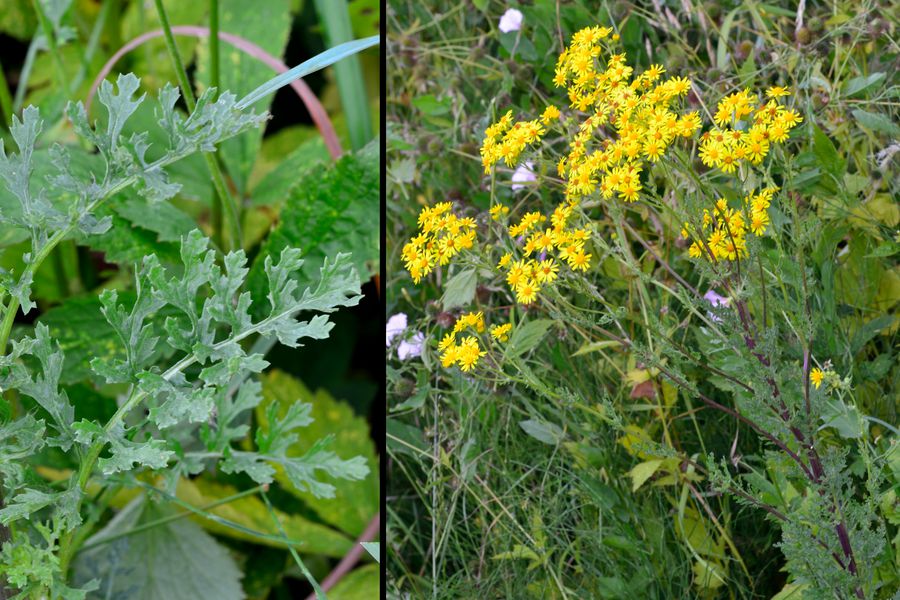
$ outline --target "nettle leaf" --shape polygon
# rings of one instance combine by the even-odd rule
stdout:
[[[242,574],[226,549],[196,524],[188,520],[180,520],[133,532],[142,525],[171,516],[176,511],[171,505],[151,503],[143,496],[139,496],[112,519],[104,528],[84,543],[92,548],[78,554],[73,564],[75,582],[80,583],[95,579],[102,580],[101,590],[88,598],[128,598],[132,600],[194,600],[198,598],[215,598],[219,600],[242,600],[245,596],[240,584]]]
[[[266,262],[270,256],[276,256],[287,247],[303,247],[305,264],[301,268],[301,273],[310,280],[329,257],[339,252],[351,251],[357,272],[367,277],[377,272],[379,256],[379,231],[372,221],[370,216],[377,213],[380,195],[378,171],[379,163],[376,140],[358,153],[345,155],[332,167],[323,173],[319,171],[311,172],[295,186],[285,202],[278,226],[270,233],[259,254],[252,269],[249,286],[255,301],[260,301],[268,291],[265,284]]]

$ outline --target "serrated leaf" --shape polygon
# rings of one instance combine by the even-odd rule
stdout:
[[[140,496],[115,516],[101,531],[85,541],[86,546],[96,546],[77,555],[74,565],[76,583],[100,578],[107,597],[114,594],[118,597],[126,596],[131,600],[195,600],[199,598],[215,598],[219,600],[242,600],[245,596],[240,584],[241,573],[226,549],[194,523],[183,519],[129,534],[136,527],[171,515],[175,510],[168,505],[152,503]]]
[[[663,459],[656,459],[643,462],[636,465],[628,472],[632,480],[632,491],[635,492],[657,471],[664,461]]]
[[[295,186],[285,202],[278,225],[269,235],[252,267],[248,286],[256,303],[268,292],[265,280],[265,261],[270,257],[276,256],[289,246],[302,248],[304,261],[299,273],[305,278],[314,280],[326,257],[348,251],[360,276],[369,277],[378,271],[380,234],[371,217],[378,213],[379,193],[379,163],[377,145],[370,145],[358,153],[345,155],[325,172],[312,172]]]
[[[266,430],[269,425],[269,411],[275,408],[275,415],[282,415],[294,402],[309,402],[311,409],[309,415],[313,420],[287,451],[289,456],[305,455],[314,445],[315,440],[327,435],[334,435],[332,446],[343,457],[362,456],[371,473],[363,482],[329,478],[329,483],[335,487],[334,499],[321,499],[310,493],[294,489],[285,473],[279,468],[276,479],[317,512],[324,521],[355,537],[362,533],[369,521],[379,510],[379,481],[377,475],[377,459],[366,421],[355,415],[346,403],[338,402],[322,389],[312,394],[300,381],[281,371],[275,370],[262,376],[264,402],[256,409],[260,428]]]
[[[455,274],[447,281],[441,301],[444,310],[449,310],[470,304],[474,298],[477,285],[477,271],[474,269],[466,269]]]

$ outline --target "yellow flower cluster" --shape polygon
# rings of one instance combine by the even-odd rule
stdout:
[[[497,122],[488,127],[485,132],[485,137],[480,151],[486,174],[490,172],[490,167],[502,159],[508,167],[516,165],[520,155],[526,146],[541,140],[546,131],[539,120],[512,122],[512,111],[510,110]],[[554,117],[558,119],[558,110],[545,111],[542,119],[548,124]]]
[[[509,207],[499,204],[494,204],[490,209],[490,215],[492,220],[497,221],[504,217],[508,215],[510,210]]]
[[[701,137],[700,154],[701,161],[707,166],[716,168],[727,174],[734,173],[741,161],[746,161],[754,165],[759,164],[768,153],[772,143],[780,143],[786,140],[791,129],[801,122],[802,118],[794,111],[783,106],[778,99],[791,93],[785,88],[773,87],[765,91],[769,100],[757,108],[757,96],[748,90],[740,91],[725,97],[719,102],[714,118],[717,127],[704,133]]]
[[[438,265],[446,265],[450,259],[461,251],[472,247],[475,240],[475,220],[471,218],[459,218],[451,212],[451,202],[441,202],[430,208],[423,208],[418,218],[419,233],[406,244],[402,251],[402,257],[405,267],[417,285],[422,277],[427,275]]]
[[[512,324],[506,323],[507,324],[495,325],[491,326],[490,331],[490,335],[495,339],[500,342],[504,342],[508,341],[510,332],[512,328]]]
[[[729,207],[727,201],[721,198],[717,200],[713,211],[704,210],[702,219],[701,232],[697,232],[690,223],[685,223],[681,233],[684,238],[694,240],[689,249],[689,255],[695,258],[712,256],[715,260],[727,260],[732,261],[746,256],[746,237],[749,232],[758,237],[764,234],[769,224],[768,210],[774,193],[779,190],[775,186],[761,190],[757,195],[748,195],[742,200],[742,209],[733,209]]]
[[[524,215],[518,224],[511,225],[508,232],[512,238],[523,237],[525,242],[521,257],[514,260],[511,252],[504,255],[499,262],[498,267],[506,270],[506,281],[514,292],[519,303],[528,304],[534,302],[543,286],[553,284],[557,279],[561,263],[566,263],[572,271],[586,271],[590,266],[591,255],[584,250],[585,243],[590,237],[590,231],[585,228],[576,228],[569,225],[575,208],[572,203],[566,202],[557,206],[550,218],[550,227],[544,227],[548,217],[538,212],[530,212]],[[537,258],[529,258],[535,253],[539,254]]]
[[[468,372],[476,365],[480,357],[487,353],[481,350],[477,338],[470,335],[457,342],[457,334],[461,333],[468,328],[473,329],[478,333],[483,333],[485,329],[483,313],[467,313],[460,316],[456,323],[452,332],[447,334],[439,344],[439,349],[442,353],[441,360],[443,367],[448,368],[457,363],[462,371]]]
[[[612,54],[606,62],[606,70],[599,70],[600,43],[613,30],[609,28],[591,27],[575,33],[569,47],[559,56],[553,81],[557,87],[566,87],[571,107],[578,111],[589,113],[569,145],[569,153],[558,163],[558,174],[567,181],[566,192],[568,199],[591,195],[597,188],[606,200],[617,193],[621,199],[631,202],[636,200],[641,189],[640,176],[644,159],[656,162],[677,137],[691,137],[701,126],[699,113],[693,112],[680,116],[671,110],[672,103],[690,91],[691,81],[677,77],[661,81],[665,69],[657,64],[632,79],[633,68],[626,65],[626,54]],[[602,135],[595,135],[599,128],[606,128]]]
[[[604,70],[600,70],[601,43],[613,30],[609,28],[589,27],[574,33],[570,46],[559,55],[553,83],[558,87],[566,87],[571,108],[587,114],[570,143],[568,153],[557,165],[558,174],[566,180],[566,197],[571,200],[592,194],[598,188],[605,199],[617,194],[626,201],[635,201],[642,189],[640,178],[644,158],[656,162],[677,137],[691,137],[701,126],[699,114],[695,112],[680,116],[669,108],[675,100],[687,94],[691,87],[690,80],[677,77],[660,82],[665,69],[657,64],[632,79],[633,68],[625,64],[625,54],[611,54]],[[486,130],[481,155],[486,174],[502,158],[508,166],[515,165],[526,145],[540,140],[545,133],[540,123],[547,125],[559,119],[560,109],[551,105],[545,109],[539,120],[513,123],[511,111]]]

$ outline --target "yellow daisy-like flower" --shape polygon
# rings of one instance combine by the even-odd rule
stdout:
[[[774,86],[766,89],[766,96],[770,98],[776,98],[790,95],[791,93],[789,89],[785,87],[778,86]]]
[[[824,372],[817,368],[811,369],[810,376],[810,380],[817,389],[821,386],[824,378]]]
[[[490,335],[495,339],[500,342],[504,342],[508,341],[510,332],[512,327],[510,323],[499,325],[495,325],[491,326],[490,331]]]
[[[544,125],[549,124],[554,121],[559,119],[561,113],[558,108],[552,105],[546,107],[541,116],[541,120]]]

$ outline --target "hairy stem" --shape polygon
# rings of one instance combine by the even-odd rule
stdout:
[[[204,158],[215,189],[215,196],[213,200],[213,210],[215,225],[215,234],[214,238],[219,246],[226,252],[235,247],[240,247],[242,242],[239,209],[234,199],[229,192],[221,169],[215,155],[204,153]],[[193,113],[196,104],[196,100],[182,60],[175,41],[162,0],[154,0],[168,51],[173,62],[177,78],[188,110]],[[223,229],[221,216],[223,203],[227,212],[230,232],[229,238],[226,243]]]

